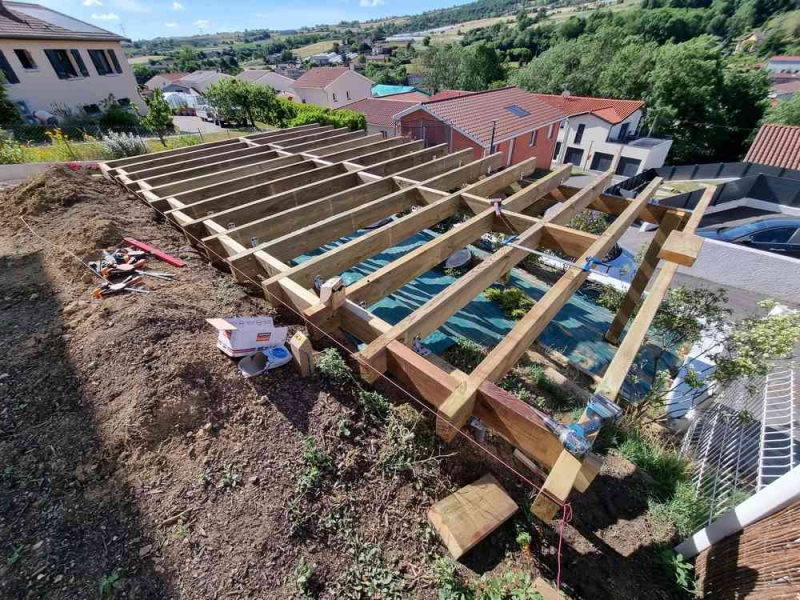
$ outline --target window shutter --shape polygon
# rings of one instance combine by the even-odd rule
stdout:
[[[76,63],[83,77],[90,77],[86,66],[80,54],[79,50],[73,48],[71,51],[72,56]]]
[[[13,69],[2,51],[0,51],[0,69],[3,72],[8,83],[13,84],[19,83],[20,81],[13,70]]]

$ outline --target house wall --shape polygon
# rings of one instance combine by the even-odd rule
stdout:
[[[158,89],[162,89],[172,82],[168,79],[159,75],[156,75],[146,82],[145,85],[146,88],[152,90]]]
[[[145,115],[147,111],[146,105],[138,92],[138,87],[119,41],[47,40],[28,40],[2,39],[0,43],[0,48],[20,81],[16,84],[5,84],[9,99],[13,101],[23,100],[33,112],[39,110],[52,112],[55,104],[78,110],[88,104],[99,104],[112,93],[116,99],[127,98]],[[63,80],[59,78],[44,52],[45,49],[78,50],[90,76]],[[90,49],[113,50],[123,72],[99,76],[88,53]],[[37,69],[25,70],[15,53],[16,49],[28,50],[36,64]],[[76,72],[80,73],[80,69],[75,65]]]
[[[371,96],[371,89],[374,82],[352,70],[344,73],[324,89],[320,88],[292,87],[286,91],[294,94],[299,101],[328,108],[339,108],[345,105]]]
[[[776,62],[770,61],[767,66],[768,70],[774,73],[795,73],[800,72],[800,60],[796,61],[786,61]]]
[[[395,130],[394,126],[389,126],[370,123],[367,123],[367,134],[369,135],[379,133],[383,134],[385,138],[391,137],[395,137]]]
[[[400,123],[401,135],[409,136],[415,139],[424,139],[427,147],[442,143],[448,143],[450,153],[466,149],[473,149],[473,159],[477,160],[489,153],[489,149],[471,139],[421,109],[402,116]],[[505,140],[495,145],[495,150],[503,153],[506,165],[516,164],[534,156],[538,159],[536,164],[543,168],[549,169],[557,137],[556,133],[557,129],[557,124],[548,140],[548,134],[549,125],[539,129],[535,145],[530,147],[530,133],[525,133],[512,140]]]
[[[256,83],[270,86],[278,92],[286,91],[294,84],[294,80],[275,73],[267,73],[255,81]]]

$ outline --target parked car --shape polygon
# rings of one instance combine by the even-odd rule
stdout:
[[[738,222],[724,226],[712,226],[699,229],[697,234],[706,238],[744,245],[758,249],[786,255],[800,257],[800,218],[794,217],[777,216],[773,217],[759,217]]]

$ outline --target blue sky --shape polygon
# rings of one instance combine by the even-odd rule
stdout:
[[[250,29],[288,29],[319,24],[331,24],[346,20],[363,20],[394,15],[414,14],[427,10],[461,4],[469,0],[282,0],[267,2],[249,2],[245,0],[226,0],[222,2],[203,2],[192,0],[38,0],[38,3],[112,31],[125,34],[132,39],[147,39],[160,36],[179,36],[210,32]]]

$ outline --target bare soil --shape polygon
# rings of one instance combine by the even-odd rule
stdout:
[[[176,230],[161,222],[133,196],[108,181],[54,168],[0,198],[0,598],[297,598],[295,568],[302,562],[317,565],[309,588],[320,597],[380,598],[380,592],[357,591],[356,579],[387,572],[401,587],[400,597],[431,599],[439,597],[431,561],[447,552],[426,526],[426,512],[435,500],[491,471],[520,505],[527,504],[532,490],[508,470],[462,438],[445,446],[432,435],[429,414],[403,413],[416,445],[405,468],[387,466],[387,455],[399,449],[382,424],[367,414],[352,384],[338,384],[317,376],[302,380],[290,364],[255,380],[243,380],[232,361],[215,348],[215,333],[204,319],[216,316],[271,314],[263,298],[205,264]],[[564,591],[576,598],[669,598],[673,589],[654,558],[664,537],[646,518],[648,480],[626,461],[612,454],[589,491],[572,499],[574,520],[564,528],[562,575]],[[511,570],[556,579],[558,523],[529,525],[521,515],[506,524],[465,557],[458,571],[465,577],[496,576]],[[154,262],[153,268],[178,274],[175,282],[147,279],[151,293],[92,299],[93,276],[75,259],[94,260],[128,234],[188,261],[185,269]],[[309,473],[304,451],[309,436],[331,459],[309,493],[298,492],[298,480]],[[515,540],[517,526],[529,528],[533,536],[532,553],[522,551]],[[510,462],[510,448],[490,436],[486,444]],[[301,322],[281,313],[277,321],[295,330]],[[377,549],[364,568],[365,549]],[[383,390],[394,403],[399,401],[388,387]],[[32,235],[20,215],[40,237]]]

